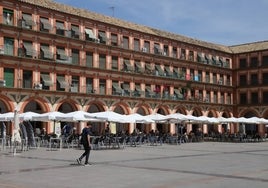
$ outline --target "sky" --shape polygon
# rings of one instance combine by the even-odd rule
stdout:
[[[66,4],[75,7],[86,9],[90,11],[113,17],[138,24],[162,30],[212,43],[225,45],[229,46],[268,40],[268,0],[53,0],[56,2]]]

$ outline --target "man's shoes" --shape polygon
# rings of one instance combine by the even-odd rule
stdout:
[[[90,163],[85,163],[84,166],[89,166],[93,164]]]
[[[78,159],[76,160],[78,164],[81,164],[81,159]]]

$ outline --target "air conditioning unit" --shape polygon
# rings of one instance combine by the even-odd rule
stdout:
[[[4,80],[0,80],[0,87],[5,87],[6,85],[6,81]]]
[[[41,90],[43,86],[41,83],[37,83],[37,85],[36,83],[34,88],[36,89],[40,89]]]
[[[140,50],[143,52],[147,52],[147,49],[148,48],[144,47]]]

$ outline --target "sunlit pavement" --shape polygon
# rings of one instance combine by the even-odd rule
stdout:
[[[112,150],[92,150],[89,162],[94,163],[90,166],[76,165],[76,158],[84,151],[77,149],[66,149],[50,151],[46,148],[31,149],[14,155],[7,149],[4,151],[0,151],[0,188],[58,188],[63,187],[78,188],[93,187],[106,188],[120,187],[129,188],[135,187],[150,188],[179,188],[177,187],[192,188],[222,188],[226,187],[245,188],[249,187],[262,188],[267,187],[268,183],[268,142],[252,143],[228,143],[203,142],[199,143],[190,143],[178,145],[174,145],[150,146],[146,144],[139,147],[125,147],[124,149]]]

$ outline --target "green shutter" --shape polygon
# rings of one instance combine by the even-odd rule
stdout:
[[[14,69],[6,68],[4,70],[4,79],[6,82],[6,87],[14,87]]]

